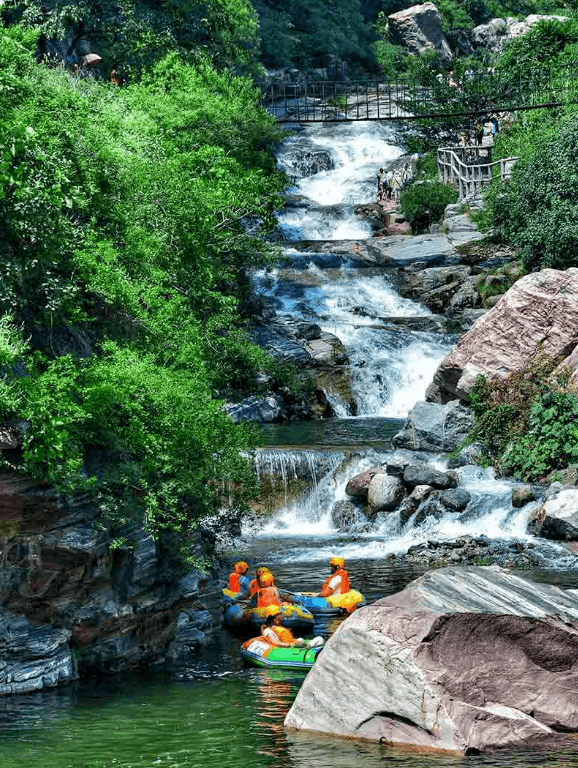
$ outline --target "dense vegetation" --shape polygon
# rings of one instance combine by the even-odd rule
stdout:
[[[45,46],[46,41],[65,41],[70,45],[88,39],[103,60],[102,70],[109,71],[114,67],[127,77],[133,77],[162,59],[167,53],[174,51],[192,61],[207,59],[217,66],[239,70],[255,68],[255,55],[259,47],[258,21],[249,0],[134,0],[103,0],[99,2],[70,0],[9,0],[2,9],[5,20],[11,25],[17,23],[36,29],[40,34],[40,47],[51,51],[51,45]]]
[[[577,110],[574,104],[554,110],[541,110],[520,115],[518,119],[501,131],[494,152],[494,158],[516,156],[520,158],[514,167],[511,183],[506,185],[495,184],[487,196],[485,223],[493,228],[495,238],[518,246],[525,270],[537,269],[548,266],[562,269],[577,265],[578,230],[576,223],[578,200],[578,182],[576,172],[576,153],[578,146]],[[563,24],[553,22],[543,23],[532,29],[529,34],[513,42],[501,60],[500,67],[505,76],[515,79],[521,71],[539,68],[545,62],[554,72],[554,87],[575,89],[574,69],[567,62],[578,59],[578,21]]]
[[[0,314],[0,410],[3,421],[20,420],[25,428],[22,456],[15,459],[15,467],[65,490],[85,488],[93,493],[116,526],[132,515],[142,516],[151,532],[169,528],[186,533],[219,508],[223,490],[233,518],[255,486],[246,452],[255,444],[252,432],[226,418],[219,395],[226,390],[249,388],[256,370],[270,370],[271,362],[247,340],[240,316],[244,269],[269,258],[264,236],[271,225],[282,181],[274,171],[269,145],[276,139],[276,127],[259,105],[252,81],[215,70],[209,62],[187,63],[173,51],[124,88],[79,78],[60,67],[51,69],[34,61],[37,33],[17,26],[0,31],[0,91],[3,107],[0,119]]]
[[[469,440],[480,442],[484,448],[486,457],[501,471],[525,480],[543,480],[550,474],[578,461],[578,394],[571,380],[572,371],[560,366],[560,361],[539,353],[523,371],[501,380],[490,381],[479,376],[471,396],[471,406],[477,419]]]

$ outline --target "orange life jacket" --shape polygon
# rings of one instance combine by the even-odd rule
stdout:
[[[257,592],[257,607],[265,607],[273,605],[281,605],[278,588],[272,585],[271,587],[260,588]]]
[[[285,643],[293,643],[295,640],[292,631],[280,625],[273,625],[262,630],[263,636],[267,641],[273,645],[276,645],[275,639],[269,636],[270,629],[277,637],[278,641]]]
[[[350,591],[350,588],[348,572],[344,568],[339,568],[328,577],[324,583],[320,593],[321,596],[325,597],[331,594],[343,594]],[[341,581],[336,591],[332,592],[329,585],[331,581],[336,576],[341,576]]]
[[[241,592],[240,577],[239,573],[234,572],[229,575],[229,590],[236,593]]]

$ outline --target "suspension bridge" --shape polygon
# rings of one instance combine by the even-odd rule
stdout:
[[[423,119],[460,118],[544,108],[552,108],[571,103],[578,103],[578,61],[562,67],[529,71],[514,78],[498,73],[465,76],[460,83],[432,73],[428,83],[424,84],[401,78],[384,82],[366,81],[312,81],[295,84],[272,82],[263,91],[263,106],[282,123],[292,122],[307,123],[319,122],[392,121]]]

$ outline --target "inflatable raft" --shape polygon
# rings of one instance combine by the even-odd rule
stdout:
[[[255,666],[281,668],[300,670],[307,670],[311,668],[322,648],[303,648],[293,647],[289,648],[273,646],[261,638],[254,638],[243,643],[239,652],[245,663]]]
[[[223,590],[225,597],[229,602],[225,604],[224,617],[225,626],[243,631],[250,631],[259,630],[266,618],[265,612],[267,608],[249,608],[246,603],[231,603],[231,592],[227,597],[228,590]],[[288,628],[292,629],[296,628],[305,631],[312,629],[314,620],[311,611],[301,604],[281,603],[282,624]]]
[[[359,592],[355,590],[351,590],[342,594],[332,595],[326,598],[316,596],[315,593],[291,593],[292,597],[299,602],[299,604],[315,615],[338,615],[345,611],[350,613],[357,608],[366,604],[363,595]]]

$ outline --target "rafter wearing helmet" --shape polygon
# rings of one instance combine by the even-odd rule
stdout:
[[[341,557],[332,557],[329,562],[331,574],[325,581],[319,594],[319,597],[327,597],[338,594],[343,594],[350,591],[349,576],[345,566],[345,560]]]
[[[231,592],[245,592],[248,588],[249,590],[250,582],[249,578],[245,575],[249,569],[249,565],[244,561],[239,561],[234,564],[234,570],[229,576],[229,583],[228,587]]]

